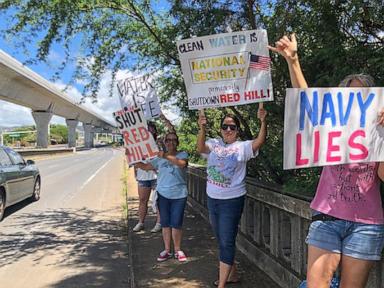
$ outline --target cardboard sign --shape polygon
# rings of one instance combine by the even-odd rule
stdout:
[[[149,159],[156,157],[156,152],[158,152],[158,148],[152,135],[147,128],[147,122],[140,108],[132,108],[124,107],[124,109],[113,113],[115,119],[118,127],[123,137],[124,145],[127,150],[127,154],[128,164],[133,164],[137,162],[141,162],[142,160]]]
[[[188,96],[188,101],[189,109],[196,109],[213,107],[242,105],[257,102],[272,101],[273,97],[269,52],[267,48],[268,42],[266,30],[252,30],[206,36],[182,40],[177,42],[177,47],[179,54],[184,79]]]
[[[141,109],[144,113],[145,117],[147,120],[159,117],[161,112],[161,111],[156,92],[152,84],[153,79],[148,75],[143,75],[145,76],[127,78],[123,80],[118,80],[117,86],[120,96],[120,102],[122,107],[137,107]]]
[[[384,108],[384,88],[316,88],[296,89],[288,89],[285,101],[284,144],[284,169],[288,169],[349,163],[384,161],[384,128],[377,124],[378,113]]]

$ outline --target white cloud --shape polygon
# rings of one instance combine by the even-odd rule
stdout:
[[[90,110],[113,123],[115,123],[111,113],[121,109],[116,84],[113,88],[113,97],[109,97],[109,93],[111,77],[111,71],[103,75],[96,103],[92,103],[91,99],[86,98],[82,106]],[[31,114],[31,109],[0,100],[0,126],[6,127],[28,125],[34,125],[35,123]],[[57,81],[54,85],[61,90],[66,89],[64,93],[76,102],[79,103],[82,97],[81,93],[75,86],[70,86],[66,88],[66,84],[61,81]],[[178,111],[177,107],[170,107],[169,103],[166,105],[168,109],[163,109],[163,112],[169,120],[175,124],[179,122],[180,118],[177,111]],[[136,76],[138,75],[127,70],[122,70],[117,72],[116,79],[124,79],[128,77]],[[61,124],[65,125],[65,119],[58,116],[53,116],[51,122],[54,124]]]
[[[31,110],[28,108],[10,103],[5,101],[0,100],[0,126],[4,127],[8,127],[28,125],[33,125],[34,121],[31,114]]]

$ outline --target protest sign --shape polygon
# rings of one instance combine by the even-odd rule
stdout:
[[[233,106],[273,100],[272,82],[270,71],[270,63],[269,52],[267,48],[268,42],[266,30],[251,30],[220,34],[181,40],[177,42],[177,47],[179,54],[184,79],[188,96],[188,101],[189,109],[196,109],[212,107],[229,106]]]
[[[141,162],[142,160],[149,159],[156,157],[156,152],[158,152],[158,148],[152,135],[147,128],[146,120],[141,109],[132,107],[124,107],[123,110],[118,111],[113,113],[115,119],[118,127],[123,137],[125,147],[128,161],[129,164],[133,164],[137,162]]]
[[[301,89],[288,89],[285,101],[284,142],[284,169],[288,169],[349,163],[380,161],[384,161],[384,128],[377,123],[378,112],[384,108],[384,88],[315,88]]]
[[[161,111],[156,92],[152,84],[153,80],[149,75],[144,75],[137,77],[132,77],[120,80],[117,82],[117,86],[120,97],[120,102],[122,107],[139,107],[144,113],[146,119],[150,119],[160,117]]]

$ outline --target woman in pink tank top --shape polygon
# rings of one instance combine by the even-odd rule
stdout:
[[[341,269],[340,287],[345,288],[365,287],[367,282],[370,270],[376,260],[380,260],[381,254],[384,244],[384,220],[382,203],[380,193],[380,179],[384,181],[384,162],[372,163],[359,163],[329,166],[324,167],[321,175],[316,194],[311,204],[314,213],[306,241],[308,245],[307,287],[314,288],[326,288],[330,287],[333,276],[339,265]],[[276,42],[276,46],[269,49],[283,56],[288,64],[291,81],[294,88],[308,88],[298,60],[296,36],[292,34],[289,39],[286,35]],[[372,77],[362,74],[348,75],[338,86],[343,87],[374,87],[374,81]],[[384,126],[384,109],[378,114],[378,125]]]

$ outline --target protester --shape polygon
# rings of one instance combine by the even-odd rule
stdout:
[[[147,213],[148,207],[148,203],[151,193],[156,187],[156,172],[153,170],[146,171],[138,168],[137,170],[135,167],[135,174],[138,185],[139,203],[139,220],[133,229],[134,233],[140,231],[144,229],[144,223]],[[160,216],[158,210],[156,210],[157,217],[156,219],[156,223],[151,230],[152,234],[161,231]],[[152,122],[148,122],[148,130],[153,136],[156,141],[157,135],[157,130],[156,125]]]
[[[160,254],[156,260],[160,262],[165,261],[173,257],[173,256],[181,262],[188,261],[185,253],[181,250],[182,230],[184,211],[187,199],[186,169],[188,162],[188,154],[185,152],[177,151],[177,147],[179,143],[177,134],[173,132],[168,132],[165,137],[165,144],[166,152],[160,151],[157,158],[152,159],[149,163],[136,163],[135,167],[145,170],[156,170],[158,174],[157,190],[158,196],[157,202],[160,213],[160,220],[162,228],[163,238],[165,248]],[[174,255],[171,251],[171,243],[173,239]]]
[[[384,162],[372,163],[347,164],[323,167],[316,194],[311,204],[314,213],[306,241],[308,245],[307,288],[329,288],[334,273],[340,264],[341,271],[340,288],[354,288],[365,287],[369,276],[369,272],[375,261],[380,259],[384,243],[384,223],[383,210],[380,192],[380,179],[384,180]],[[276,42],[276,46],[269,49],[282,55],[286,60],[288,64],[291,81],[294,88],[307,88],[307,83],[301,70],[297,50],[297,43],[296,38],[293,33],[289,39],[286,35]],[[346,77],[338,86],[343,87],[370,87],[374,86],[373,78],[363,74],[354,74]],[[343,195],[351,191],[358,194],[357,201],[347,201],[342,197],[329,197],[329,195]],[[384,125],[384,108],[378,115],[378,125]],[[349,191],[344,189],[347,180]]]
[[[248,160],[257,156],[259,149],[265,141],[267,128],[266,123],[266,118],[267,112],[263,108],[259,108],[257,116],[261,123],[260,131],[256,139],[247,141],[239,141],[240,122],[235,115],[228,114],[223,117],[220,124],[222,138],[206,140],[206,127],[207,121],[203,113],[200,113],[198,122],[199,128],[197,147],[197,151],[202,154],[208,154],[207,175],[207,187],[209,216],[212,227],[218,241],[220,253],[219,272],[219,279],[214,282],[215,286],[224,287],[228,283],[234,283],[239,282],[239,280],[234,263],[235,251],[235,243],[238,230],[238,225],[242,214],[246,191],[245,179],[246,173],[246,164]]]

